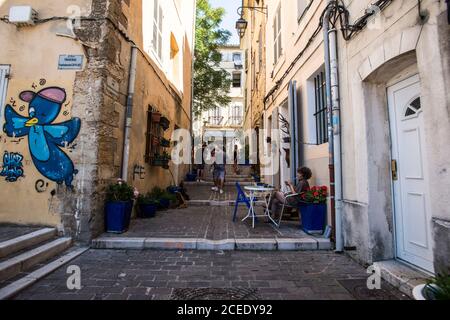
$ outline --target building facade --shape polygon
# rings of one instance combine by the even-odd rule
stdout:
[[[241,41],[241,47],[245,54],[246,59],[245,68],[246,77],[245,88],[245,106],[244,131],[255,130],[258,137],[256,141],[257,146],[251,148],[259,154],[265,150],[264,138],[264,127],[265,123],[264,114],[265,110],[264,103],[266,88],[266,27],[267,13],[244,9],[242,13],[248,24],[248,28]],[[255,7],[266,8],[266,0],[246,0],[242,2],[244,7]],[[250,140],[250,146],[254,141]]]
[[[447,3],[440,1],[378,1],[379,6],[373,6],[371,1],[344,1],[340,4],[348,13],[349,21],[342,20],[335,31],[331,26],[330,42],[334,33],[337,40],[337,64],[329,66],[338,72],[336,79],[330,78],[330,84],[340,85],[327,95],[327,58],[321,21],[325,21],[325,10],[328,4],[337,5],[336,1],[291,1],[267,0],[268,14],[265,26],[266,68],[264,116],[264,128],[278,129],[282,136],[274,150],[273,139],[264,139],[265,152],[280,156],[281,171],[265,178],[267,182],[279,186],[293,175],[298,166],[309,166],[314,173],[311,185],[329,185],[341,173],[329,169],[330,157],[329,132],[333,134],[335,145],[339,141],[341,149],[334,158],[342,167],[342,193],[337,194],[338,205],[342,210],[342,220],[335,220],[330,207],[329,224],[339,224],[337,237],[342,239],[343,249],[364,265],[386,261],[399,262],[430,274],[448,271],[450,264],[450,217],[448,188],[450,148],[447,142],[450,132],[449,109],[450,97],[449,46],[450,32]],[[256,29],[247,13],[250,28],[242,41],[242,47],[249,50],[254,45],[252,35]],[[330,117],[331,102],[341,113]],[[254,95],[251,84],[247,82],[247,97]],[[257,104],[250,99],[250,110]],[[251,123],[251,117],[247,116],[246,123]],[[260,114],[249,111],[257,118]]]
[[[357,249],[352,253],[358,260],[368,263],[397,259],[431,273],[445,272],[450,265],[450,217],[448,188],[450,181],[448,172],[450,151],[447,140],[450,135],[449,107],[450,103],[449,63],[450,59],[450,28],[447,16],[447,3],[436,1],[422,1],[420,8],[416,1],[393,1],[370,22],[367,27],[347,41],[339,39],[338,49],[341,89],[343,189],[343,232],[345,246]],[[357,17],[370,5],[370,1],[344,1],[351,17]]]
[[[104,231],[104,196],[106,186],[121,177],[144,193],[154,186],[167,186],[178,183],[189,167],[170,165],[171,176],[165,169],[153,165],[153,159],[165,150],[170,151],[152,143],[153,136],[170,140],[171,134],[177,128],[191,129],[192,58],[195,17],[195,0],[171,1],[109,1],[105,0],[49,1],[27,1],[36,14],[26,25],[14,22],[11,8],[25,3],[13,0],[0,3],[0,37],[6,45],[0,54],[0,124],[4,129],[1,134],[0,149],[2,155],[0,189],[0,223],[31,224],[58,227],[61,232],[86,243]],[[155,127],[152,114],[159,114],[169,121],[167,131]],[[25,8],[14,8],[21,13]]]
[[[219,48],[222,58],[220,65],[221,68],[228,72],[229,76],[232,81],[229,96],[231,101],[228,105],[204,111],[196,121],[196,131],[203,136],[205,141],[212,141],[217,137],[228,137],[232,140],[236,135],[236,131],[241,131],[243,127],[244,113],[244,85],[246,80],[246,76],[244,70],[244,66],[246,62],[243,51],[237,45],[230,45]]]

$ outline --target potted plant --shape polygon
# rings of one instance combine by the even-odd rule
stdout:
[[[306,192],[301,195],[302,202],[299,206],[299,210],[301,215],[302,224],[302,228],[306,233],[311,234],[322,234],[324,229],[326,225],[327,211],[327,203],[328,189],[325,185],[321,187],[314,187],[310,189]]]
[[[170,208],[177,200],[176,196],[158,187],[154,187],[152,191],[149,196],[157,201],[158,201],[158,209],[160,210],[164,210]]]
[[[153,160],[153,166],[169,167],[168,166],[171,159],[170,155],[166,152],[165,152],[161,155],[156,155],[154,159]]]
[[[186,177],[186,181],[189,182],[195,182],[197,179],[197,173],[193,172],[192,173],[188,173]]]
[[[128,230],[130,223],[134,200],[139,194],[137,190],[130,186],[120,178],[117,183],[109,185],[106,192],[105,218],[106,232],[111,233],[123,233]]]
[[[152,115],[152,122],[157,123],[159,123],[161,119],[161,115],[162,117],[161,113],[157,112],[153,112]]]
[[[137,200],[138,208],[138,217],[141,218],[146,219],[154,217],[158,208],[160,202],[153,198],[151,194],[149,193],[145,195],[140,195]]]
[[[164,209],[175,208],[178,206],[178,200],[175,194],[165,191],[160,200],[161,201],[164,203]]]
[[[164,117],[161,117],[160,121],[160,125],[164,131],[168,130],[170,126],[170,122],[168,118]]]
[[[162,138],[160,142],[160,146],[165,148],[169,148],[171,145],[171,141],[167,139],[163,138]]]
[[[416,300],[450,300],[450,275],[445,274],[443,275],[439,275],[431,280],[426,284],[421,285],[417,286],[413,289],[413,295]]]

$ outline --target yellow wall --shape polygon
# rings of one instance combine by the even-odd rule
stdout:
[[[62,21],[56,21],[31,27],[19,28],[1,22],[0,37],[2,44],[0,52],[0,65],[10,65],[11,74],[6,97],[6,104],[10,104],[10,98],[15,102],[14,110],[24,116],[28,117],[28,103],[20,100],[19,95],[22,91],[28,90],[36,92],[47,87],[55,86],[65,89],[67,94],[67,99],[59,116],[53,123],[57,123],[70,120],[72,116],[72,96],[76,71],[58,70],[59,55],[65,54],[84,55],[81,45],[72,39],[65,37],[57,36],[56,33],[67,31],[66,22]],[[56,226],[60,224],[61,219],[59,214],[52,213],[52,195],[49,193],[57,187],[56,183],[45,178],[38,172],[31,158],[27,137],[16,139],[8,137],[4,132],[0,132],[0,153],[2,158],[5,152],[19,153],[24,156],[23,163],[24,176],[19,178],[16,182],[7,182],[4,177],[0,177],[0,222],[36,224]],[[86,0],[54,1],[28,1],[39,14],[40,19],[55,16],[65,16],[67,5],[78,5],[89,11],[90,1]],[[18,1],[0,1],[0,17],[8,14],[10,5]],[[45,192],[37,192],[36,183],[43,179]],[[4,106],[2,106],[0,117],[4,123]],[[3,159],[1,159],[0,166],[3,166]]]

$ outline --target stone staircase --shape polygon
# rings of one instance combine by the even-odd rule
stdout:
[[[58,237],[57,230],[53,228],[43,228],[27,234],[0,242],[0,300],[10,298],[19,292],[53,271],[68,261],[68,256],[74,258],[85,251],[78,248],[71,251],[72,243],[72,238],[68,237]],[[64,252],[67,256],[60,257]]]

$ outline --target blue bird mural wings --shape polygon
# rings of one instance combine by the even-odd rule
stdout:
[[[3,129],[5,133],[6,133],[8,137],[23,137],[29,135],[30,128],[26,127],[26,123],[30,118],[24,117],[19,114],[8,104],[5,109],[5,117],[6,121]]]
[[[61,147],[66,147],[74,141],[77,137],[80,131],[81,127],[81,120],[78,118],[74,118],[70,120],[62,123],[44,127],[44,131],[46,132],[49,142],[53,143]]]

